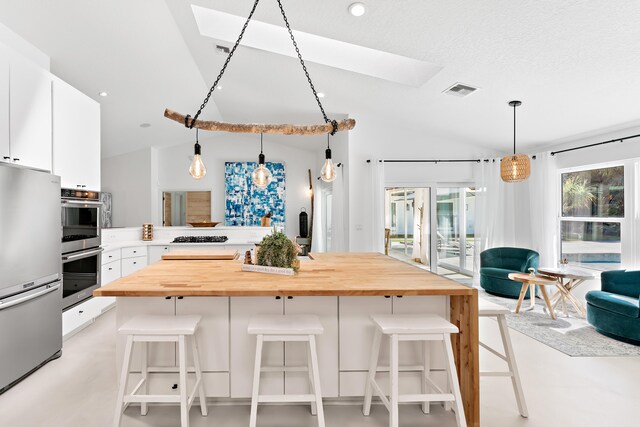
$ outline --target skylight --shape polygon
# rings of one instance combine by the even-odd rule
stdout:
[[[304,47],[304,60],[385,80],[415,87],[420,87],[438,73],[443,67],[423,61],[315,35],[294,30],[294,35],[300,46]],[[285,27],[252,20],[240,45],[291,57],[297,57]],[[231,43],[235,42],[246,18],[198,6],[192,5],[193,13],[201,35]]]

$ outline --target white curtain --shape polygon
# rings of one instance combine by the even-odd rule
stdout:
[[[557,220],[558,204],[560,199],[556,165],[550,153],[541,153],[531,160],[531,176],[527,181],[516,183],[505,183],[500,177],[500,159],[492,159],[488,162],[482,162],[478,169],[477,177],[475,246],[474,259],[474,283],[479,283],[480,254],[483,250],[494,247],[507,246],[529,248],[540,252],[540,266],[555,266],[558,258],[558,249],[559,241]]]
[[[414,239],[412,254],[412,259],[420,259],[421,263],[429,266],[429,255],[428,250],[430,239],[429,213],[430,205],[429,191],[427,189],[415,188],[414,205],[413,233]]]
[[[332,246],[330,250],[333,252],[348,252],[346,235],[347,231],[347,222],[345,216],[345,207],[348,202],[346,199],[344,172],[344,166],[337,168],[336,179],[330,184],[332,188],[331,226],[331,240]]]
[[[489,248],[503,246],[515,246],[518,233],[515,219],[516,213],[515,186],[520,185],[511,183],[507,184],[503,182],[500,176],[500,158],[480,162],[476,170],[476,213],[474,259],[474,283],[479,284],[480,253]]]
[[[314,188],[314,195],[313,218],[312,241],[311,252],[325,252],[326,232],[324,229],[324,225],[323,192],[325,184],[322,180],[316,180]]]
[[[372,250],[384,253],[384,240],[385,218],[385,193],[384,170],[384,163],[376,159],[371,161],[371,176],[372,204],[371,209],[372,215],[371,234]]]
[[[531,243],[530,248],[536,250],[540,255],[540,266],[548,266],[555,267],[559,258],[559,235],[558,218],[560,198],[560,188],[555,159],[550,152],[536,154],[536,159],[532,161],[531,175],[529,181]]]

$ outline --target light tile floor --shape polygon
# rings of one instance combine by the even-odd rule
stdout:
[[[509,379],[500,378],[481,378],[481,425],[488,427],[599,427],[604,426],[629,427],[638,425],[637,407],[640,400],[640,358],[571,358],[513,330],[512,337],[519,364],[530,415],[529,419],[523,419],[518,414]],[[112,422],[116,391],[115,342],[115,310],[111,310],[91,326],[65,342],[63,357],[48,364],[0,397],[0,427],[62,427],[109,426]],[[370,417],[362,417],[360,405],[338,406],[326,405],[326,426],[363,427],[380,427],[388,425],[387,413],[381,405],[374,406]],[[316,426],[316,418],[309,415],[307,406],[265,406],[260,409],[258,423],[262,427],[297,427]],[[249,406],[209,406],[209,417],[201,417],[196,406],[190,412],[190,426],[243,427],[248,425]],[[127,427],[141,426],[172,427],[179,425],[179,411],[174,407],[151,407],[147,416],[139,416],[138,407],[126,410],[122,426]],[[401,426],[430,426],[451,427],[455,425],[452,414],[439,407],[432,408],[432,415],[424,416],[417,405],[402,405],[400,416]],[[481,338],[494,346],[500,343],[496,322],[490,319],[480,319]],[[487,353],[482,353],[481,369],[500,369],[501,362]]]

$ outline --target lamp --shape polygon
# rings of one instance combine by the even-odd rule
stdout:
[[[321,179],[326,182],[333,182],[336,178],[336,170],[332,160],[332,155],[331,150],[329,144],[329,139],[331,135],[327,134],[327,148],[325,151],[325,155],[326,159],[324,164],[321,170]]]
[[[530,160],[527,154],[516,154],[516,108],[522,104],[522,102],[515,100],[509,102],[509,106],[513,106],[514,122],[514,154],[506,156],[501,159],[500,170],[502,180],[506,182],[518,182],[525,181],[530,175]]]
[[[270,171],[266,168],[265,163],[265,157],[263,153],[263,134],[261,133],[260,141],[261,145],[261,151],[259,155],[258,167],[253,171],[252,176],[252,182],[259,188],[266,188],[272,180],[272,175]]]
[[[202,160],[201,155],[201,147],[198,141],[198,130],[196,127],[196,143],[194,147],[194,156],[191,164],[189,168],[189,173],[194,179],[199,180],[206,175],[206,168]]]

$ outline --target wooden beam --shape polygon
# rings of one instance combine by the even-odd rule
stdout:
[[[236,133],[263,133],[293,135],[318,135],[330,133],[333,128],[331,123],[316,125],[275,124],[255,124],[251,123],[245,124],[240,124],[212,121],[206,121],[196,120],[194,127],[202,130],[215,131],[220,131]],[[169,109],[165,109],[164,116],[181,124],[185,125],[185,116]],[[345,119],[338,122],[338,131],[350,130],[354,128],[356,123],[354,119]],[[190,127],[192,119],[189,118],[186,125]]]

